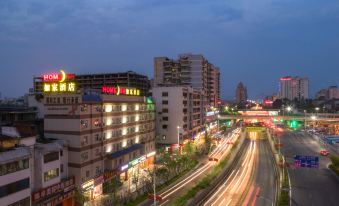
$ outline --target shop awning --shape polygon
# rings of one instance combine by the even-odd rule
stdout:
[[[136,144],[132,145],[132,146],[122,150],[115,152],[111,154],[110,155],[111,158],[117,158],[124,155],[132,152],[141,148],[143,146],[140,144]]]

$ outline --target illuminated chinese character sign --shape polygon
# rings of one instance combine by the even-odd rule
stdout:
[[[75,75],[73,74],[67,74],[62,70],[60,70],[60,73],[54,74],[46,74],[42,76],[44,84],[43,85],[43,91],[46,93],[56,93],[71,92],[75,92],[76,90],[76,85],[74,81]]]
[[[140,96],[140,90],[135,88],[128,88],[118,87],[120,86],[115,87],[103,86],[102,88],[102,92],[103,94],[118,95],[123,95],[136,96]]]

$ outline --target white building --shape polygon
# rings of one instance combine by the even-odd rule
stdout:
[[[1,205],[21,205],[25,206],[36,205],[54,205],[62,203],[65,205],[75,205],[72,198],[74,195],[74,178],[69,179],[67,167],[68,157],[67,149],[68,145],[63,141],[47,140],[46,138],[43,143],[37,143],[35,134],[30,126],[17,126],[15,127],[2,127],[0,138],[0,201]],[[65,192],[63,188],[56,186],[65,185],[66,181],[68,190]]]
[[[309,97],[309,79],[306,77],[295,77],[288,76],[280,78],[280,85],[279,98],[282,99],[286,98],[290,100],[298,99],[299,100],[304,99],[308,99]]]
[[[181,144],[184,139],[193,138],[203,129],[203,121],[204,111],[202,103],[202,95],[200,91],[193,88],[189,86],[174,86],[170,87],[154,87],[152,90],[152,95],[156,105],[156,130],[157,142],[164,144],[178,144],[178,131],[181,137],[180,140]]]

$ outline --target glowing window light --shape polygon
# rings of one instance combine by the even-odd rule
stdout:
[[[126,123],[127,121],[127,116],[123,116],[122,121],[122,123]]]
[[[127,109],[127,105],[122,105],[122,111],[126,111]]]
[[[135,120],[137,122],[138,122],[140,117],[138,116],[140,115],[136,115]]]
[[[139,104],[135,105],[135,110],[138,111],[139,109]]]
[[[114,107],[110,104],[106,104],[108,105],[105,105],[105,112],[112,112],[113,108]]]
[[[108,153],[112,151],[112,145],[110,143],[108,146],[107,144],[106,151],[104,152]]]
[[[112,123],[112,119],[108,118],[106,121],[106,125],[110,126]]]
[[[136,126],[135,131],[135,132],[139,132],[139,126]]]
[[[126,135],[127,133],[127,129],[125,128],[123,128],[122,133],[122,135]]]
[[[136,135],[135,142],[136,144],[139,143],[139,139],[140,140],[138,135],[137,137]]]
[[[110,131],[108,131],[106,135],[106,139],[108,139],[112,138],[112,132]]]
[[[122,142],[122,146],[123,148],[127,146],[127,140],[125,138]]]

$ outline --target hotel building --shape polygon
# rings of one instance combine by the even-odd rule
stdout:
[[[309,97],[309,79],[306,77],[295,77],[288,76],[280,78],[280,87],[279,98],[282,99],[286,98],[287,99],[291,100],[298,99],[296,100],[308,99]]]
[[[74,175],[76,186],[78,186],[88,195],[92,198],[102,195],[103,185],[111,179],[113,175],[117,175],[123,181],[129,180],[129,178],[137,169],[150,167],[153,163],[155,152],[155,122],[154,105],[152,99],[141,95],[141,90],[133,88],[113,87],[102,86],[101,90],[89,90],[85,91],[81,89],[75,92],[61,93],[45,92],[44,105],[45,110],[44,125],[45,136],[51,138],[62,139],[67,141],[69,145],[68,171],[70,175]]]

